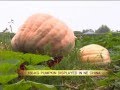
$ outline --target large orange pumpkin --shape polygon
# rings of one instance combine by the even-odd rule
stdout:
[[[48,54],[54,56],[56,56],[66,54],[72,50],[74,46],[75,42],[75,37],[73,32],[66,24],[54,17],[47,14],[43,14],[37,13],[39,14],[35,14],[29,17],[26,21],[20,28],[18,32],[16,34],[12,39],[11,43],[14,50],[18,51],[27,52],[35,53]]]
[[[95,44],[89,44],[91,45],[87,45],[81,48],[78,55],[79,55],[79,59],[83,62],[88,62],[96,64],[106,64],[111,62],[110,56],[108,50],[102,46]]]

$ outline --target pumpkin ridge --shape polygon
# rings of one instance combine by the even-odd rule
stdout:
[[[58,22],[58,20],[57,19],[52,18],[55,21],[55,25],[53,25],[53,27],[50,28],[48,28],[51,29],[51,33],[52,31],[56,31],[55,27],[56,28],[57,25],[58,23],[56,24],[56,22]],[[47,33],[46,32],[44,37],[42,36],[42,39],[41,40],[44,39],[44,37],[47,37],[48,38],[47,36],[51,36],[50,32],[47,32]],[[58,35],[60,35],[59,32],[57,32]],[[51,38],[54,38],[56,35]],[[57,30],[57,31],[60,31],[60,30]],[[52,26],[52,25],[51,25]],[[52,29],[51,28],[52,28]],[[50,34],[50,35],[49,34]],[[50,40],[49,41],[50,41]]]
[[[37,19],[34,23],[34,25],[33,23],[31,27],[33,27],[37,26],[38,27],[36,28],[31,28],[33,32],[39,31],[37,28],[38,28],[44,23],[52,17],[53,16],[48,15],[44,16],[45,15],[42,16],[37,18]],[[43,20],[40,19],[43,18]],[[40,15],[41,15],[41,14],[40,13]],[[37,23],[37,21],[38,21],[38,22]],[[42,22],[43,22],[43,23],[42,24]],[[39,23],[39,24],[38,25],[38,23]]]
[[[98,54],[99,56],[100,54],[103,55],[101,54],[106,52],[98,52],[90,53],[92,52],[88,53],[83,53],[85,54],[81,53],[81,55],[85,56],[86,55]],[[107,55],[107,54],[106,53],[106,55]]]
[[[30,45],[31,50],[33,46],[35,45],[35,42],[38,42],[41,38],[45,37],[45,34],[43,34],[42,36],[40,35],[46,31],[44,29],[43,32],[40,32],[38,34],[39,28],[36,31],[31,32],[33,34],[34,33],[34,35],[33,35],[34,37],[32,37],[30,41],[33,42],[30,44],[30,43],[28,43],[29,41],[28,39],[26,43],[28,44],[28,45],[25,44],[25,46],[23,47],[28,48],[29,51],[28,45]],[[48,18],[45,18],[45,20],[43,22],[39,27],[41,27],[41,25],[50,19],[51,19],[51,17]],[[30,35],[27,38],[30,38]],[[53,28],[51,27],[50,29]],[[42,37],[40,38],[40,36]],[[50,32],[50,31],[49,31]],[[48,32],[47,32],[48,33]],[[39,37],[39,38],[38,38]]]
[[[40,43],[44,41],[45,38],[47,38],[49,39],[45,42],[49,43],[50,39],[50,38],[47,37],[50,32],[53,32],[53,29],[55,32],[54,27],[57,25],[52,25],[54,24],[52,23],[53,24],[50,23],[51,19],[55,21],[53,22],[56,24],[57,21],[59,21],[53,18],[50,18],[50,19],[44,22],[40,27],[41,28],[45,26],[44,23],[47,24],[45,23],[49,24],[52,24],[48,27],[50,28],[45,29],[47,28],[45,28],[42,33],[41,31],[42,36],[43,35],[42,37],[38,39],[39,40],[35,42],[39,42],[34,46],[39,47]],[[42,45],[43,46],[45,43]],[[48,30],[48,31],[47,32],[47,30]],[[40,34],[39,33],[39,35],[40,35]],[[51,35],[50,34],[50,36],[51,36]]]
[[[42,38],[39,43],[36,44],[39,45],[44,41],[44,38],[48,38],[47,42],[45,42],[51,46],[51,49],[53,53],[58,52],[58,48],[64,49],[62,48],[65,47],[61,44],[61,40],[64,39],[66,39],[64,38],[69,35],[67,33],[69,32],[67,32],[68,27],[67,26],[65,26],[63,22],[59,22],[58,24],[57,22],[55,26],[54,24],[54,27],[50,30],[52,31],[47,34],[46,33],[46,37]],[[54,44],[54,46],[50,43],[54,41],[53,38],[57,36],[58,35],[60,35],[58,34],[62,31],[65,31],[63,30],[59,30],[61,29],[56,27],[62,27],[60,26],[65,27],[67,27],[67,28],[65,28],[65,29],[66,32],[65,32],[63,37],[62,37],[58,43],[59,44]],[[51,40],[50,40],[49,36],[51,36],[51,32],[52,32],[55,31],[57,32],[57,35],[55,33],[55,36],[51,37]],[[45,44],[46,43],[42,44],[44,47]],[[59,21],[57,20],[55,19],[55,21]],[[59,46],[56,48],[54,47]],[[49,35],[49,33],[50,33],[50,34]],[[42,40],[43,40],[43,41],[42,42]]]
[[[71,35],[68,31],[65,36],[61,41],[61,46],[59,47],[57,47],[63,49],[63,50],[65,53],[67,49],[68,51],[70,50],[71,46],[70,45],[71,43],[69,41],[71,40],[65,39],[69,36],[70,37],[70,35]],[[64,43],[64,42],[68,42],[68,43]],[[68,47],[65,47],[66,46]],[[69,39],[70,39],[70,38],[69,38]],[[68,49],[68,48],[69,48],[69,49]]]
[[[71,42],[72,42],[71,38],[67,38],[67,34],[66,37],[64,39],[62,39],[62,42],[64,44],[64,42],[67,42],[67,45],[68,47],[65,47],[64,50],[66,52],[66,50],[70,51],[72,47],[71,46],[72,43]],[[71,32],[67,32],[69,37],[71,37],[72,34],[71,34]],[[67,38],[67,39],[66,38]],[[64,45],[63,45],[64,46]],[[66,46],[66,45],[65,46]],[[73,46],[74,46],[74,45]]]
[[[65,27],[64,25],[63,30],[62,29],[61,31],[59,27],[58,29],[59,32],[53,37],[53,40],[56,39],[60,38],[59,39],[58,41],[62,39],[63,39],[67,32],[66,28]],[[56,26],[57,28],[59,26],[60,28],[60,24],[59,23],[53,28],[56,28],[57,30]],[[62,25],[63,27],[63,23],[61,23]],[[64,33],[63,34],[63,32],[64,32]]]
[[[64,37],[62,37],[60,41],[58,41],[60,42],[52,45],[54,48],[52,50],[53,53],[59,52],[58,50],[60,47],[62,51],[63,49],[63,47],[62,40],[65,39],[66,36],[68,36],[68,32],[66,30]],[[60,53],[61,53],[62,52],[60,52]]]
[[[25,47],[24,46],[26,40],[24,38],[27,38],[27,35],[29,33],[25,34],[27,31],[31,30],[31,28],[29,27],[31,23],[30,23],[33,19],[31,19],[30,20],[29,19],[25,21],[25,23],[22,25],[22,27],[20,27],[19,31],[21,31],[20,34],[18,35],[19,36],[17,40],[20,40],[18,41],[18,44],[21,44],[19,45],[19,50],[24,51],[25,52]],[[26,26],[26,25],[28,25]],[[21,42],[23,42],[21,43]],[[27,23],[27,24],[26,24]]]
[[[28,20],[26,20],[26,22],[23,25],[20,30],[23,29],[24,31],[22,31],[20,35],[18,40],[21,40],[19,41],[19,44],[22,44],[22,45],[20,45],[20,48],[19,49],[25,52],[27,51],[27,48],[28,50],[31,50],[29,49],[30,48],[32,49],[33,46],[32,44],[28,44],[32,42],[33,43],[34,40],[32,39],[33,37],[30,37],[30,33],[33,34],[34,30],[32,30],[33,23],[35,23],[36,22],[36,19],[33,20],[33,19],[31,19],[30,20],[28,19]],[[45,20],[44,20],[42,22],[48,19],[48,18],[45,18]],[[22,38],[28,38],[28,39],[22,39]],[[22,41],[23,43],[20,43],[20,41]],[[32,24],[28,24],[30,23],[33,22]],[[34,16],[35,19],[36,17]],[[29,17],[30,19],[31,17]],[[30,30],[31,32],[29,32]],[[28,23],[26,24],[26,23]],[[26,25],[28,25],[26,26]],[[24,34],[26,34],[24,35]],[[32,17],[33,18],[33,17]],[[49,17],[50,18],[50,17]],[[28,33],[29,32],[29,33]],[[29,47],[28,47],[29,46]]]
[[[56,35],[54,36],[53,37],[52,41],[50,41],[51,44],[55,45],[57,45],[53,43],[60,42],[61,42],[62,38],[63,40],[64,38],[67,34],[67,29],[64,27],[66,27],[63,22],[61,23],[57,23],[55,27],[53,29],[57,30],[58,31]],[[64,28],[61,30],[59,30],[61,29],[56,27],[61,27],[60,26]]]

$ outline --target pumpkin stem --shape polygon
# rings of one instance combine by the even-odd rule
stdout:
[[[54,60],[49,60],[47,61],[47,65],[50,67],[52,67],[59,63],[60,63],[60,62],[63,58],[63,56],[57,56],[52,59]]]
[[[19,80],[24,79],[23,73],[24,74],[23,70],[26,70],[25,66],[25,62],[23,63],[22,63],[17,71],[18,75],[18,79],[21,79]]]

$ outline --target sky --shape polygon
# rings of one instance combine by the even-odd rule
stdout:
[[[84,29],[91,29],[96,30],[102,25],[106,25],[112,30],[120,30],[120,1],[0,1],[0,32],[4,30],[7,26],[8,30],[10,24],[8,23],[12,18],[14,21],[13,25],[12,23],[13,31],[13,32],[17,32],[19,27],[21,26],[28,17],[36,13],[45,13],[53,16],[59,19],[65,23],[66,23],[66,25],[74,31],[81,31]]]

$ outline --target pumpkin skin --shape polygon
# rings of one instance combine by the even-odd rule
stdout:
[[[75,37],[73,32],[66,24],[54,17],[46,14],[42,14],[38,13],[39,14],[35,14],[29,17],[25,22],[20,28],[14,37],[12,38],[11,43],[13,50],[17,51],[26,52],[36,53],[47,54],[53,56],[55,56],[67,54],[74,48],[75,42]]]
[[[107,64],[111,62],[110,56],[108,50],[102,46],[95,44],[89,44],[91,45],[87,45],[81,48],[78,55],[79,55],[79,59],[83,62],[87,62],[91,63],[98,64],[102,65]]]

